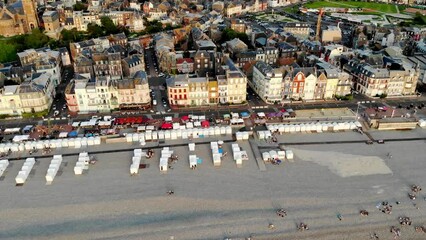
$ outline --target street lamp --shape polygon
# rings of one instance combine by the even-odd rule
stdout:
[[[355,119],[356,121],[358,119],[358,115],[359,109],[360,104],[363,104],[365,102],[363,101],[360,102],[359,100],[357,103],[357,107]]]

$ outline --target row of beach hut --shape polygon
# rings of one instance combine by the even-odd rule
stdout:
[[[228,126],[224,127],[220,127],[216,127],[206,128],[182,129],[166,130],[162,130],[158,131],[148,130],[142,133],[130,133],[126,135],[126,142],[142,142],[154,140],[174,140],[178,139],[199,138],[203,138],[211,136],[228,135],[232,135],[232,127]]]
[[[134,175],[138,174],[140,164],[141,160],[143,154],[142,149],[134,149],[134,154],[132,158],[132,163],[130,167],[130,174],[132,175]]]
[[[267,162],[275,160],[279,160],[283,161],[286,159],[290,161],[291,161],[294,159],[294,155],[292,150],[283,150],[279,151],[271,150],[272,151],[267,151],[262,153],[262,157],[265,162]]]
[[[167,147],[163,147],[162,151],[161,149],[161,154],[160,158],[159,167],[161,172],[166,172],[168,169],[168,161],[171,156],[172,156],[173,152],[174,151],[169,149],[171,148]]]
[[[314,123],[287,124],[269,125],[266,127],[272,132],[286,133],[305,132],[321,132],[336,131],[340,131],[356,129],[362,127],[361,123],[357,121],[351,122],[344,122],[322,123],[318,122]]]
[[[9,165],[9,161],[7,160],[0,160],[0,177],[1,177]]]
[[[242,167],[242,164],[243,160],[248,160],[248,156],[246,151],[242,150],[238,144],[236,143],[235,143],[231,145],[232,147],[233,156],[234,160],[236,163],[237,167]]]
[[[82,152],[80,153],[79,154],[78,159],[74,168],[74,171],[75,175],[81,175],[83,172],[83,170],[87,170],[89,167],[90,158],[87,152]]]
[[[45,177],[48,184],[52,183],[55,177],[56,176],[61,164],[63,159],[62,160],[62,155],[54,155],[48,168],[47,173]]]
[[[426,128],[426,120],[425,119],[421,119],[418,121],[418,125],[423,128]]]
[[[223,152],[222,144],[224,143],[222,141],[220,145],[218,142],[211,142],[211,147],[213,162],[214,166],[220,166],[221,164],[221,159]]]
[[[197,157],[195,153],[195,143],[189,143],[188,145],[190,154],[189,155],[189,165],[191,169],[195,169],[197,167],[197,163],[198,163]]]
[[[248,140],[249,138],[249,132],[245,131],[246,132],[236,132],[236,139],[237,141]]]
[[[35,163],[35,158],[26,158],[26,159],[21,169],[18,173],[18,174],[15,178],[16,185],[17,184],[24,184],[26,181]]]
[[[74,148],[78,148],[96,145],[101,145],[101,137],[85,137],[83,138],[59,139],[47,140],[30,141],[23,143],[12,143],[0,144],[0,153],[6,153],[10,151],[13,152],[20,152],[32,150],[37,149],[41,150],[47,148],[61,148],[65,147]]]

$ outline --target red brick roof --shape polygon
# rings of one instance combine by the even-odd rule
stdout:
[[[181,58],[176,60],[178,61],[175,63],[180,64],[181,64],[186,61],[188,63],[193,63],[193,60],[190,58]]]

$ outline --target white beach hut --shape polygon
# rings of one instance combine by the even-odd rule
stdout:
[[[168,169],[168,158],[167,158],[161,157],[163,158],[160,158],[159,168],[161,172],[166,172]]]
[[[295,127],[295,132],[301,132],[301,126],[298,124],[296,124]]]
[[[266,162],[266,161],[270,161],[271,160],[271,156],[270,156],[269,152],[263,152],[262,155],[263,160]]]
[[[284,125],[282,123],[280,126],[279,124],[278,131],[280,134],[284,133],[285,129]]]
[[[230,126],[226,126],[226,134],[228,135],[232,135],[232,127]]]
[[[96,145],[100,145],[101,143],[101,137],[100,136],[96,136],[94,140],[94,144]]]
[[[152,130],[147,130],[145,133],[145,140],[147,141],[151,141],[152,139]]]
[[[164,140],[165,138],[165,131],[161,130],[158,132],[158,139],[160,140]]]
[[[0,160],[0,177],[1,177],[9,165],[9,161],[7,160]]]
[[[241,132],[236,132],[236,140],[239,141],[243,140],[243,133]]]
[[[196,155],[189,155],[189,165],[191,169],[197,167],[197,159]]]
[[[133,140],[133,134],[131,133],[127,133],[126,136],[126,142],[132,142]]]
[[[90,137],[87,139],[87,143],[89,146],[93,146],[94,144],[94,137]]]
[[[190,143],[188,144],[189,150],[190,151],[195,151],[195,143]]]
[[[294,155],[292,150],[287,150],[285,151],[286,155],[286,159],[291,160],[295,159],[294,158]]]
[[[177,138],[177,131],[176,130],[172,130],[171,133],[171,140],[176,140]]]
[[[285,155],[286,157],[285,151],[277,151],[278,157],[278,159],[283,161],[284,159],[285,161]]]
[[[74,148],[77,148],[75,149],[80,148],[82,147],[82,146],[80,138],[76,138],[74,144]]]
[[[262,140],[263,139],[265,139],[265,132],[263,131],[257,131],[258,138]]]
[[[316,126],[316,130],[318,133],[322,132],[322,124],[318,123],[314,126]]]
[[[139,134],[137,133],[133,133],[132,136],[132,142],[138,142],[139,140]]]
[[[278,159],[278,155],[277,151],[273,150],[270,150],[272,151],[269,151],[270,157],[273,159],[277,160]]]
[[[215,132],[215,135],[220,135],[221,134],[221,130],[219,126],[214,127],[215,131],[214,129]]]
[[[183,139],[188,139],[188,131],[186,129],[182,129],[184,130],[181,130],[182,138]]]
[[[221,164],[221,154],[217,153],[215,153],[211,156],[213,157],[213,162],[214,166],[220,166]]]

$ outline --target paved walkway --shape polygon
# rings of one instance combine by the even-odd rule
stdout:
[[[257,144],[254,140],[250,139],[249,142],[253,153],[257,163],[260,170],[261,171],[266,171],[266,167],[261,154],[259,148]]]

